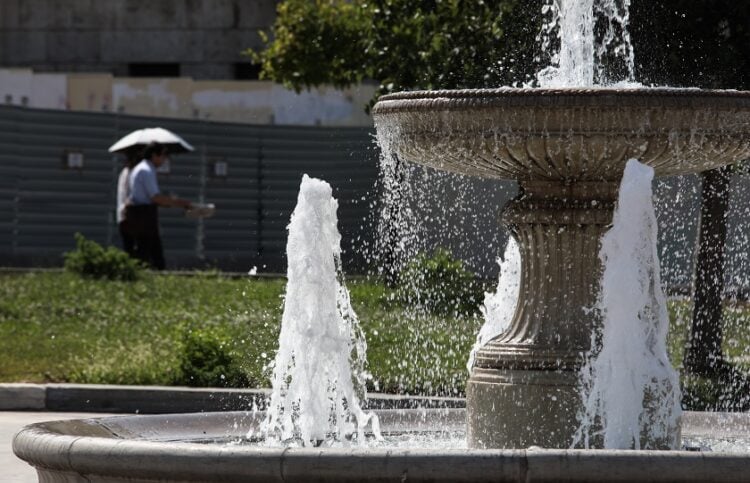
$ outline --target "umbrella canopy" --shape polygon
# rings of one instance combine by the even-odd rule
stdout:
[[[144,147],[153,141],[167,146],[170,153],[180,153],[194,151],[194,148],[181,137],[170,131],[160,127],[135,130],[118,141],[109,148],[109,152],[113,153],[118,152],[122,152],[130,148],[138,146]]]

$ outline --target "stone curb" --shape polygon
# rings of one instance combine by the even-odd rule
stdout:
[[[245,439],[248,434],[257,434],[265,418],[261,413],[223,412],[199,414],[128,416],[37,423],[25,427],[13,439],[13,451],[18,457],[36,467],[40,481],[62,483],[100,482],[165,483],[336,482],[396,482],[401,481],[433,483],[562,482],[728,482],[747,483],[750,472],[750,458],[745,454],[704,451],[577,450],[532,448],[499,450],[481,449],[359,446],[323,447],[285,447],[247,444],[220,444]],[[447,434],[466,424],[463,409],[414,411],[382,411],[378,414],[383,432],[413,435],[440,432]],[[746,423],[750,414],[698,413],[685,412],[683,416],[686,428],[700,439],[715,437],[715,428],[728,424]]]
[[[78,412],[131,413],[150,414],[182,413],[212,411],[239,411],[251,409],[264,410],[270,389],[238,389],[153,386],[139,386],[72,384],[41,384],[9,383],[0,385],[0,410]],[[465,400],[461,398],[419,397],[372,393],[368,395],[367,409],[460,408],[465,407]]]

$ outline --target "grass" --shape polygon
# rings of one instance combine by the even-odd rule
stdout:
[[[739,369],[750,373],[750,308],[746,302],[730,302],[725,304],[723,314],[723,352],[728,361]],[[684,353],[685,345],[688,338],[692,316],[692,303],[684,300],[676,300],[669,303],[670,320],[670,330],[668,336],[668,347],[670,359],[675,367],[681,367]]]
[[[225,338],[253,387],[269,386],[267,366],[276,352],[284,286],[283,280],[229,279],[210,273],[195,277],[146,274],[138,282],[95,281],[67,273],[32,273],[0,275],[0,381],[108,383],[121,384],[181,384],[180,361],[186,334],[197,329],[219,333]],[[349,283],[353,303],[368,341],[369,368],[372,373],[371,389],[391,392],[445,394],[462,394],[468,374],[465,368],[466,359],[480,324],[480,320],[430,317],[405,317],[401,308],[392,302],[392,294],[382,286],[366,282]]]
[[[180,345],[184,332],[194,327],[219,327],[238,337],[238,345],[244,339],[248,352],[246,358],[260,357],[261,351],[272,351],[283,285],[281,281],[265,282],[235,281],[209,275],[193,278],[147,275],[137,282],[92,281],[67,273],[24,274],[0,276],[0,379],[32,382],[55,381],[148,384],[166,384],[174,379]],[[252,334],[254,343],[246,343]]]
[[[266,366],[273,358],[276,350],[285,281],[281,280],[229,279],[215,273],[186,277],[147,273],[137,282],[99,281],[85,279],[70,273],[0,274],[0,382],[66,382],[132,384],[184,384],[181,363],[187,336],[196,331],[218,334],[245,374],[252,387],[268,387],[269,375]],[[363,281],[348,283],[353,304],[367,339],[371,390],[414,394],[463,395],[467,378],[466,361],[481,323],[480,319],[408,315],[394,299],[394,294],[381,285]],[[750,310],[742,306],[728,306],[725,311],[725,352],[735,366],[747,372],[750,352]],[[692,310],[689,302],[670,302],[671,325],[668,344],[672,361],[679,368]]]

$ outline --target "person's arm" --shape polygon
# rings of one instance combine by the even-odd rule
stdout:
[[[161,193],[158,184],[155,173],[152,172],[149,176],[144,175],[143,180],[144,186],[146,193],[154,204],[164,207],[181,207],[188,210],[191,206],[191,202],[188,200],[165,195]]]
[[[163,207],[180,207],[188,210],[191,206],[191,202],[189,200],[165,195],[161,194],[157,194],[150,197],[153,203]]]

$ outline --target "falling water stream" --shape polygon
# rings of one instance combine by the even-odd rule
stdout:
[[[633,49],[628,29],[630,0],[547,0],[542,12],[546,19],[540,37],[542,50],[550,60],[550,65],[537,73],[537,83],[543,88],[607,86],[615,84],[624,85],[635,85],[635,66]],[[602,34],[596,36],[595,27],[598,20],[606,23]]]
[[[506,247],[503,259],[499,261],[500,273],[498,284],[495,292],[487,293],[481,311],[484,323],[479,332],[475,344],[471,351],[467,365],[467,369],[471,371],[477,351],[487,342],[502,333],[508,328],[515,312],[520,288],[521,260],[519,247],[514,238],[510,237]]]

